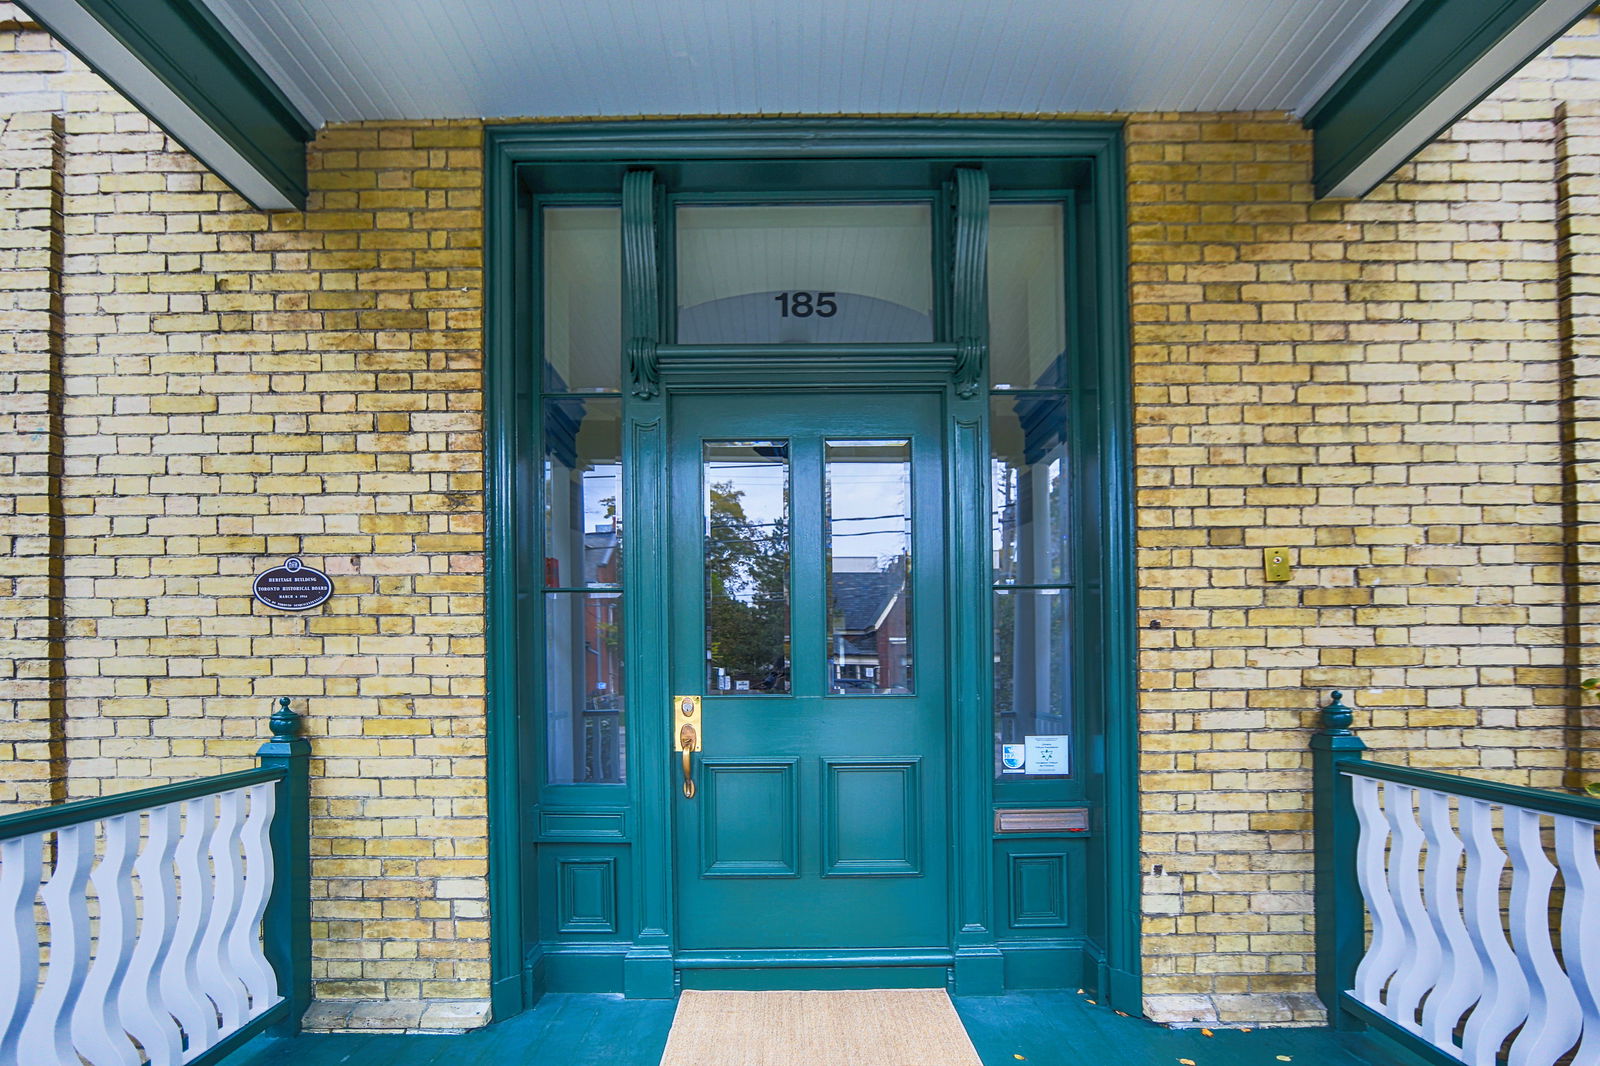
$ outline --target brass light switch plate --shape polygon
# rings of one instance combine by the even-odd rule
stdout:
[[[1265,579],[1270,582],[1280,582],[1290,580],[1292,575],[1292,565],[1289,550],[1281,548],[1266,548],[1264,552],[1264,559]]]

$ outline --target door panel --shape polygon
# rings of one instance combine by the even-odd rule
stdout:
[[[674,789],[678,943],[685,950],[924,948],[948,945],[947,701],[944,662],[944,473],[937,394],[777,394],[677,396],[672,400],[671,645],[673,693],[703,696],[702,751],[694,757],[695,797]]]

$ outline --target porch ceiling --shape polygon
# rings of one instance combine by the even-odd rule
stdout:
[[[559,116],[1003,113],[1040,114],[1166,110],[1305,110],[1343,72],[1406,0],[1117,0],[816,0],[804,5],[785,0],[481,0],[455,6],[419,0],[204,0],[315,124],[362,119]]]
[[[761,115],[1042,115],[1144,111],[1268,110],[1296,113],[1314,133],[1318,194],[1359,197],[1565,30],[1593,0],[929,0],[605,0],[18,0],[52,31],[259,207],[279,208],[305,203],[304,142],[324,123],[375,119]]]

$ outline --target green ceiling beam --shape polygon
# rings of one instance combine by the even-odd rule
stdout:
[[[1593,0],[1411,0],[1336,82],[1303,116],[1303,125],[1314,132],[1314,181],[1318,197],[1361,197],[1515,73],[1593,7]]]
[[[264,210],[304,208],[307,192],[306,147],[315,129],[200,0],[20,0],[21,5],[42,25],[253,205]]]

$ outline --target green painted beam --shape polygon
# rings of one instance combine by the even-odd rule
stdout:
[[[1315,185],[1318,197],[1361,197],[1515,73],[1593,7],[1593,0],[1411,0],[1303,117],[1303,126],[1313,132]]]
[[[304,208],[307,194],[306,146],[316,130],[200,0],[21,0],[21,7],[252,204],[263,210]]]

